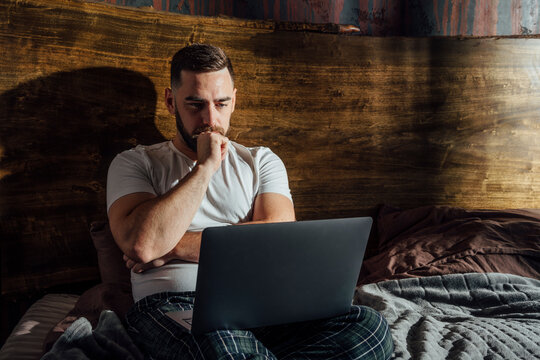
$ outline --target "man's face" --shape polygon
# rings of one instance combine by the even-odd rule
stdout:
[[[175,89],[166,92],[167,107],[176,118],[177,129],[183,141],[195,153],[197,148],[196,137],[199,133],[206,131],[216,131],[225,136],[229,129],[231,115],[234,110],[236,90],[233,85],[229,72],[226,68],[219,71],[202,73],[198,73],[182,70],[181,75],[181,86]]]

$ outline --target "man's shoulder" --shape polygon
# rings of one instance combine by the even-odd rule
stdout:
[[[247,164],[254,169],[258,169],[260,171],[264,169],[279,169],[284,168],[283,162],[279,156],[272,151],[269,147],[263,146],[246,147],[245,146],[231,141],[232,145],[231,147],[233,151],[231,151],[233,157],[238,160]]]
[[[167,152],[165,153],[171,152],[170,145],[170,141],[165,141],[159,143],[148,145],[138,145],[128,150],[125,151],[127,152],[146,153],[163,152]]]
[[[130,158],[142,158],[150,156],[157,154],[164,154],[172,152],[169,145],[170,141],[166,141],[164,142],[148,145],[138,145],[132,148],[126,150],[118,154],[117,157]]]
[[[150,145],[138,145],[130,149],[121,152],[117,154],[111,163],[110,168],[114,169],[117,168],[125,168],[127,167],[132,168],[147,169],[155,167],[157,162],[158,163],[162,162],[159,159],[167,158],[171,151],[167,141]]]
[[[241,155],[245,155],[250,154],[248,155],[254,158],[262,157],[265,155],[269,154],[273,154],[272,150],[269,148],[265,146],[258,146],[248,147],[233,141],[230,141],[232,147],[237,154]]]

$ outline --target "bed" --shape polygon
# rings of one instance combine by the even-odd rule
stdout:
[[[540,41],[537,37],[459,38],[390,38],[364,37],[341,33],[339,27],[219,18],[201,18],[71,0],[0,0],[0,16],[7,20],[0,29],[0,44],[6,56],[0,58],[0,189],[2,196],[0,239],[2,262],[2,331],[5,342],[0,352],[0,359],[35,359],[54,346],[69,327],[93,336],[100,322],[122,332],[123,315],[132,304],[127,271],[108,228],[105,210],[105,183],[107,168],[114,155],[137,144],[148,144],[171,138],[175,127],[159,97],[167,82],[168,59],[180,45],[197,41],[220,44],[235,62],[238,101],[230,137],[245,145],[268,145],[285,161],[298,220],[362,216],[373,216],[374,225],[353,301],[381,311],[390,322],[397,359],[540,358],[538,342],[540,323],[540,99],[539,63]],[[133,350],[125,337],[118,337],[116,345]]]
[[[540,210],[475,211],[445,206],[430,206],[405,210],[382,206],[376,218],[378,232],[376,249],[365,258],[353,303],[369,306],[383,313],[390,325],[395,346],[394,359],[450,359],[471,358],[531,359],[540,357],[540,346],[536,340],[540,335]],[[65,294],[49,294],[33,305],[23,317],[1,351],[2,358],[38,358],[44,350],[50,350],[64,332],[68,331],[72,340],[57,346],[55,356],[49,355],[48,359],[61,359],[67,350],[74,346],[86,350],[100,348],[111,352],[111,344],[75,344],[80,336],[95,337],[105,334],[116,341],[114,346],[124,350],[134,345],[121,336],[127,336],[122,326],[122,319],[132,303],[128,273],[122,266],[120,250],[115,246],[106,223],[94,223],[91,231],[98,254],[99,264],[103,282],[91,288],[80,296]],[[142,354],[127,352],[135,359]]]
[[[540,346],[537,341],[540,330],[540,265],[539,260],[540,212],[535,210],[489,211],[473,211],[456,208],[429,206],[415,209],[401,210],[383,207],[378,216],[379,236],[379,250],[377,254],[365,260],[359,286],[355,294],[355,302],[373,307],[384,314],[391,327],[395,348],[394,359],[454,359],[469,358],[531,359],[540,357]]]

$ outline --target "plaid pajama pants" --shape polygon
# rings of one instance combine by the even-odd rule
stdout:
[[[393,353],[393,343],[388,326],[383,316],[371,308],[360,306],[352,306],[349,313],[332,319],[265,327],[248,330],[221,330],[194,337],[188,331],[164,314],[169,311],[188,310],[193,309],[194,292],[178,293],[166,292],[149,296],[137,302],[126,316],[129,333],[145,354],[147,359],[277,359],[388,359]]]

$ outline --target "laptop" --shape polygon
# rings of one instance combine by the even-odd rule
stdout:
[[[348,313],[350,308],[362,261],[369,237],[372,221],[371,217],[319,220],[217,227],[207,228],[203,230],[193,311],[174,311],[165,314],[196,335],[220,329],[245,329],[329,318]]]

